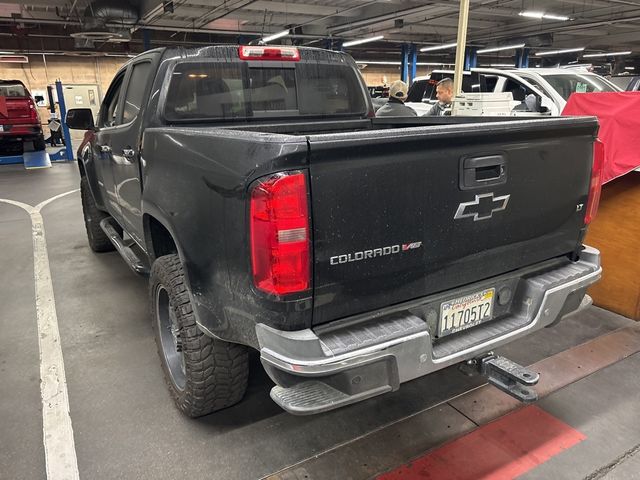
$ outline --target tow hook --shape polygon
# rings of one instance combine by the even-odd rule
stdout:
[[[531,387],[537,384],[539,380],[539,374],[532,371],[504,357],[495,355],[491,352],[483,356],[468,361],[461,365],[460,369],[464,373],[468,375],[480,374],[486,376],[488,382],[509,395],[523,402],[528,403],[535,402],[538,398],[538,393]]]

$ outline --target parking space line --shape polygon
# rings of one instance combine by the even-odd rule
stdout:
[[[422,480],[447,478],[453,480],[499,480],[514,479],[586,439],[585,435],[536,406],[529,406],[524,408],[485,425],[391,472],[379,476],[376,480]]]
[[[73,431],[70,414],[65,372],[47,249],[44,225],[41,209],[55,200],[79,191],[76,189],[50,198],[33,207],[24,203],[7,199],[0,199],[1,203],[11,204],[24,210],[29,214],[32,226],[36,312],[37,316],[38,339],[40,358],[40,380],[42,404],[43,436],[47,478],[51,480],[78,480],[79,476]]]

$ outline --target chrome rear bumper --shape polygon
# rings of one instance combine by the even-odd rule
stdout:
[[[600,255],[597,250],[586,246],[579,261],[518,279],[518,286],[508,314],[490,322],[442,339],[435,338],[426,317],[417,313],[415,308],[398,311],[359,323],[339,322],[344,326],[331,330],[306,330],[291,332],[280,331],[261,324],[256,327],[263,365],[276,384],[271,393],[272,398],[284,409],[295,414],[311,414],[329,410],[397,389],[401,383],[423,376],[446,367],[478,356],[549,325],[588,304],[583,301],[587,287],[597,281],[601,276]],[[456,292],[448,292],[449,298],[458,297]],[[479,286],[470,286],[467,290],[477,290]]]

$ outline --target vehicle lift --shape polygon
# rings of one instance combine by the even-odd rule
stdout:
[[[24,164],[25,169],[34,169],[47,168],[51,167],[51,162],[59,162],[74,161],[70,132],[64,120],[66,116],[66,108],[61,80],[56,80],[55,85],[60,113],[60,120],[64,141],[64,146],[60,147],[48,147],[42,151],[24,151],[22,155],[4,156],[0,156],[0,165],[13,164]],[[52,92],[54,86],[48,86],[47,89],[49,100],[49,109],[52,115],[50,119],[55,119],[55,105]]]

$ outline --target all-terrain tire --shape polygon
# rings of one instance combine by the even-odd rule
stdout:
[[[34,139],[33,143],[33,147],[34,151],[44,151],[46,148],[46,144],[43,135],[40,135]]]
[[[102,252],[113,251],[115,248],[100,226],[100,222],[109,215],[98,209],[89,187],[87,178],[82,175],[80,184],[81,188],[81,199],[82,203],[84,220],[89,244],[91,249],[95,252]]]
[[[178,409],[186,415],[193,418],[205,415],[238,403],[243,397],[247,388],[249,368],[248,363],[248,347],[212,338],[204,334],[198,327],[185,283],[182,265],[178,256],[173,253],[156,259],[151,268],[149,291],[153,327],[157,346],[168,387]],[[182,355],[181,368],[176,369],[175,352]],[[166,353],[172,348],[167,338],[173,339],[176,350]],[[171,354],[174,358],[173,363],[168,359]],[[167,326],[167,315],[171,317]],[[169,312],[163,313],[167,308]]]

